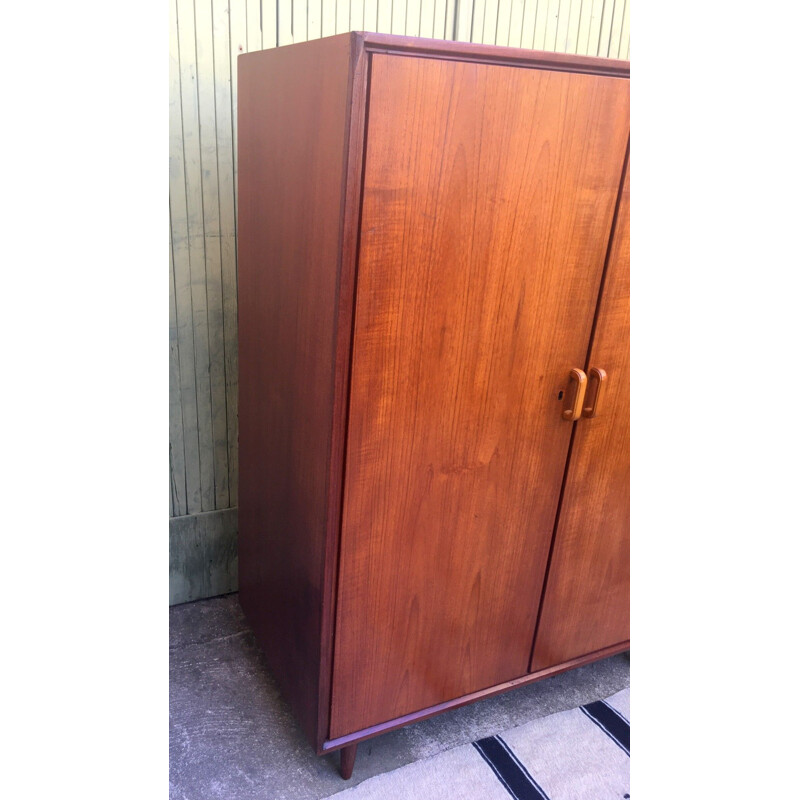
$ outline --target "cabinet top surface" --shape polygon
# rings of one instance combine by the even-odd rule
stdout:
[[[239,55],[239,59],[246,59],[289,48],[313,48],[317,42],[335,39],[343,41],[350,37],[353,49],[368,52],[498,64],[563,71],[596,74],[624,78],[630,78],[630,61],[543,51],[512,47],[368,32],[358,32],[354,31],[320,39]]]

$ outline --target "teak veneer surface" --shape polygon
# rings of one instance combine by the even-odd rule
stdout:
[[[526,675],[572,426],[560,417],[569,369],[585,362],[626,148],[628,83],[617,78],[455,61],[373,54],[371,69],[341,536],[330,739]]]
[[[629,170],[626,170],[609,261],[599,306],[596,329],[587,366],[601,367],[609,375],[595,418],[580,420],[577,424],[552,555],[531,668],[534,672],[567,661],[583,653],[629,640],[630,617],[629,602],[630,455],[629,346],[630,300],[629,261],[630,257],[629,220],[630,203]]]

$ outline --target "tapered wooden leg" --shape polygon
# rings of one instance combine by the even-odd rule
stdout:
[[[356,744],[344,747],[340,751],[340,774],[344,780],[348,780],[352,774],[358,745]]]

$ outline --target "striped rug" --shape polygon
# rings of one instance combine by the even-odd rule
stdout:
[[[509,730],[433,756],[367,780],[357,786],[334,795],[337,800],[449,800],[456,798],[467,800],[624,800],[630,797],[630,703],[629,688],[610,697],[567,711],[541,718]]]

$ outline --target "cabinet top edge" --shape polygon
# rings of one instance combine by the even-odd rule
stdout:
[[[630,77],[630,61],[591,56],[568,54],[504,46],[366,32],[352,32],[357,41],[366,52],[397,54],[513,65],[587,73],[626,78]]]
[[[362,52],[452,60],[582,73],[621,78],[630,78],[630,61],[485,44],[358,31],[336,35],[238,55],[238,60],[265,57],[265,53],[272,53],[289,48],[313,49],[319,42],[335,40],[346,47],[348,43],[354,52]]]

